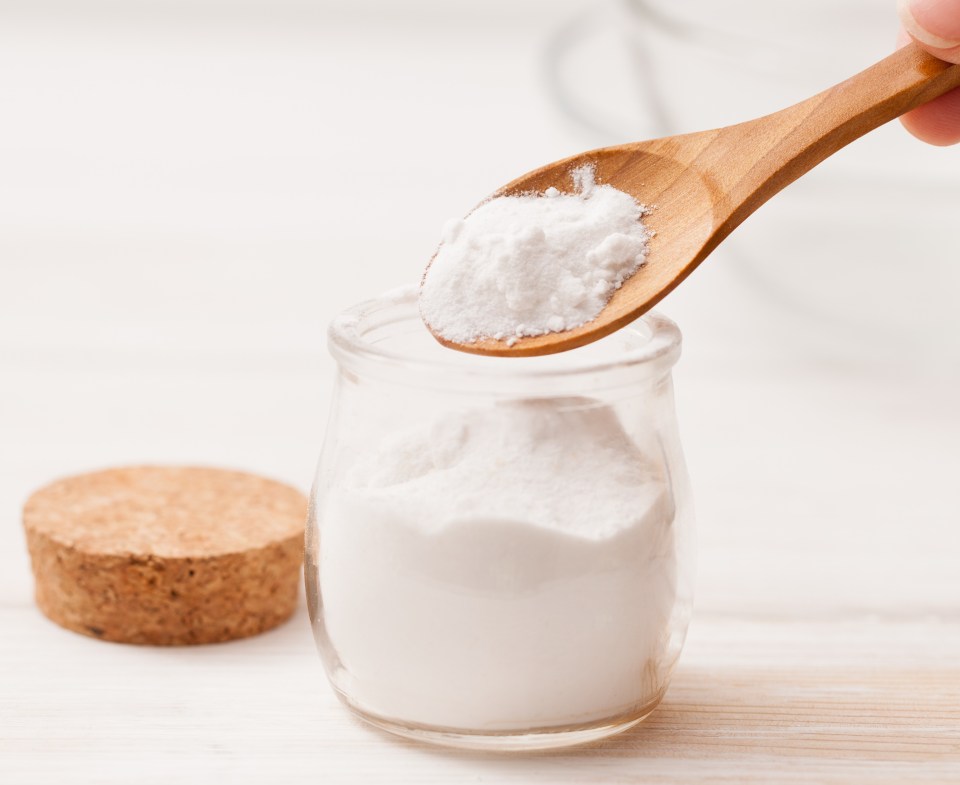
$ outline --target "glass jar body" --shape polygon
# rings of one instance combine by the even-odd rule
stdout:
[[[340,371],[311,506],[306,565],[309,610],[328,676],[339,697],[365,719],[394,732],[446,744],[525,749],[565,745],[608,735],[638,722],[658,705],[683,643],[691,606],[692,519],[688,485],[676,427],[668,350],[649,362],[596,364],[565,371],[566,360],[534,360],[500,373],[511,361],[469,358],[429,345],[449,366],[404,365],[403,357],[351,356],[351,343],[380,347],[394,343],[407,349],[420,327],[412,296],[367,306],[365,316],[348,324],[350,336],[336,351]],[[676,329],[659,317],[649,317],[604,348],[612,356],[641,352]]]

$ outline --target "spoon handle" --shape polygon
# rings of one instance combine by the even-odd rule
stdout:
[[[933,57],[914,44],[910,44],[853,77],[803,102],[766,117],[718,130],[710,143],[690,164],[701,171],[710,172],[716,186],[723,195],[716,206],[720,235],[724,236],[768,199],[828,157],[864,134],[960,85],[960,65],[953,65]],[[722,155],[722,161],[709,159]]]

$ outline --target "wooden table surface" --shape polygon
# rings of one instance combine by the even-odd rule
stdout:
[[[696,611],[685,650],[662,706],[642,726],[595,746],[548,754],[494,755],[433,749],[386,736],[357,722],[337,703],[324,677],[302,605],[293,621],[256,639],[209,647],[161,649],[106,644],[61,630],[36,612],[19,508],[30,491],[57,476],[103,466],[146,461],[222,465],[257,471],[308,488],[322,439],[333,369],[322,335],[330,316],[367,292],[414,281],[443,221],[517,173],[595,143],[562,122],[540,88],[537,53],[550,26],[580,3],[527,3],[491,3],[465,21],[440,7],[411,21],[349,10],[313,13],[292,2],[222,24],[214,3],[181,24],[155,8],[106,20],[75,10],[56,17],[0,9],[0,71],[6,105],[0,134],[0,508],[0,784],[225,783],[618,783],[745,782],[944,783],[960,781],[960,370],[956,340],[924,365],[911,356],[864,363],[853,343],[813,337],[746,278],[731,257],[712,259],[662,306],[685,331],[685,352],[676,376],[681,427],[696,496],[700,550]],[[477,95],[510,110],[510,128],[478,103]],[[463,138],[482,139],[467,166],[460,157]],[[892,147],[910,143],[893,128],[882,131]],[[937,151],[945,165],[960,169],[956,151]],[[762,213],[751,220],[758,229],[775,230]],[[904,225],[918,204],[904,198]]]

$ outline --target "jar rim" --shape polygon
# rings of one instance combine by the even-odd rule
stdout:
[[[419,322],[418,295],[419,287],[414,285],[395,289],[347,308],[332,319],[328,329],[329,350],[341,366],[367,361],[380,367],[443,373],[488,380],[565,378],[617,370],[642,368],[652,373],[668,371],[680,356],[681,332],[672,320],[655,311],[649,312],[617,332],[630,331],[641,336],[644,342],[633,348],[625,349],[612,358],[599,359],[589,354],[584,356],[576,349],[548,356],[556,360],[551,366],[533,369],[528,366],[519,367],[512,358],[481,358],[496,361],[485,364],[463,364],[464,354],[452,350],[438,354],[436,358],[423,358],[367,339],[366,332],[376,325],[376,317],[391,309],[410,307]]]

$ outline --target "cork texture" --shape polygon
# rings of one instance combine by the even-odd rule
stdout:
[[[33,493],[24,507],[23,519],[36,585],[36,600],[42,612],[60,626],[104,640],[155,645],[179,645],[218,642],[255,635],[281,623],[293,613],[297,603],[307,500],[298,490],[274,481],[241,472],[195,467],[132,467],[106,470],[62,479]]]

